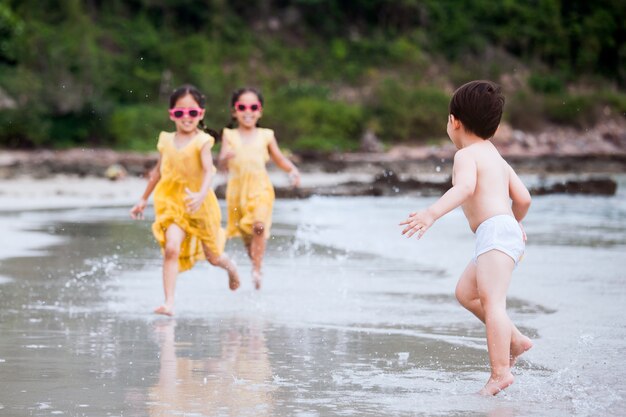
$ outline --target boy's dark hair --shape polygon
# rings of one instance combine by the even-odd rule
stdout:
[[[449,106],[449,113],[461,122],[467,132],[472,133],[484,139],[488,139],[493,136],[500,122],[503,110],[505,100],[502,94],[500,86],[490,81],[479,80],[467,83],[458,88],[454,93]]]

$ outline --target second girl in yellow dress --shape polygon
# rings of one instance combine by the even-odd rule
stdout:
[[[237,121],[237,128],[225,128],[222,137],[222,145],[219,157],[219,167],[229,171],[226,195],[228,218],[226,234],[228,238],[240,236],[243,240],[253,264],[252,277],[256,289],[260,289],[262,280],[261,268],[267,240],[270,235],[273,205],[275,197],[274,189],[266,169],[266,164],[271,158],[282,171],[288,172],[293,186],[298,186],[300,182],[300,174],[295,165],[283,155],[278,146],[273,130],[258,127],[257,123],[262,116],[263,106],[263,97],[256,89],[244,88],[234,92],[231,98],[231,110],[233,119]]]

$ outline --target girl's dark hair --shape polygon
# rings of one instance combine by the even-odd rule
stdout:
[[[459,120],[460,120],[466,130],[484,139],[488,139],[493,136],[500,122],[505,101],[500,86],[490,81],[479,80],[467,83],[457,89],[454,93],[449,106],[449,113]]]
[[[230,102],[230,106],[231,110],[232,110],[239,99],[242,95],[249,92],[255,94],[258,98],[262,107],[264,103],[264,99],[262,93],[258,89],[251,87],[244,87],[236,90],[232,93]],[[235,127],[235,118],[231,115],[231,120],[227,127],[231,129]],[[256,127],[260,126],[258,121]]]
[[[174,90],[170,96],[169,103],[169,107],[170,109],[174,108],[177,101],[183,97],[190,94],[197,103],[199,107],[203,109],[205,108],[206,100],[205,96],[194,86],[190,84],[186,84],[181,86]]]
[[[206,99],[204,95],[194,86],[190,84],[186,84],[181,86],[174,90],[169,99],[169,108],[171,109],[175,107],[177,101],[183,97],[187,95],[191,95],[201,109],[205,109]],[[217,141],[221,139],[221,134],[205,125],[203,120],[200,120],[198,125],[200,129],[209,134]]]

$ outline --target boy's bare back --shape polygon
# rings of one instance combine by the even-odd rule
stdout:
[[[501,156],[493,144],[488,140],[482,140],[458,151],[455,157],[455,166],[458,159],[465,160],[469,166],[474,168],[474,173],[467,173],[462,170],[454,170],[453,184],[458,175],[470,175],[475,176],[475,184],[473,192],[462,205],[463,210],[468,220],[471,230],[475,232],[478,226],[487,219],[497,215],[507,214],[513,216],[509,192],[511,177],[515,175],[509,165]]]

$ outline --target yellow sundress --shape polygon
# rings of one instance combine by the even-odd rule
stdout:
[[[157,147],[161,155],[161,164],[160,169],[161,177],[155,189],[154,198],[155,220],[152,226],[153,234],[163,249],[165,245],[165,232],[173,222],[185,231],[186,236],[182,243],[179,259],[179,272],[188,270],[199,260],[206,259],[201,245],[204,243],[212,253],[219,255],[223,253],[225,242],[225,233],[221,226],[221,211],[214,191],[210,189],[204,201],[199,209],[192,214],[187,211],[185,198],[187,197],[186,188],[194,192],[200,191],[204,174],[201,159],[201,150],[205,145],[212,147],[215,138],[201,131],[183,147],[179,149],[174,142],[175,132],[161,132]]]
[[[251,237],[254,223],[260,222],[264,223],[265,237],[269,239],[271,226],[273,204],[275,197],[274,189],[266,169],[266,163],[270,160],[268,146],[274,137],[273,130],[261,128],[257,128],[256,138],[250,143],[243,143],[240,135],[237,129],[223,129],[223,141],[229,145],[235,155],[228,163],[229,175],[227,186],[226,195],[228,218],[226,234],[228,238],[242,236],[247,243]]]

